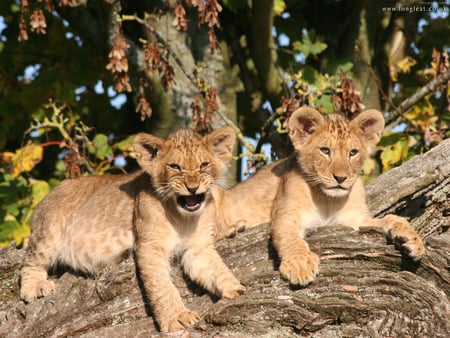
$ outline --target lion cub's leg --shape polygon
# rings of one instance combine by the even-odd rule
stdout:
[[[195,244],[190,246],[185,252],[182,258],[182,262],[185,273],[194,281],[212,293],[220,297],[229,299],[239,297],[245,290],[245,288],[227,267],[214,247],[212,240],[208,243],[198,238]]]
[[[298,231],[290,231],[286,229],[292,226],[291,224],[283,223],[278,220],[272,227],[272,235],[273,243],[281,260],[281,263],[279,269],[281,276],[286,279],[292,284],[305,286],[314,280],[319,270],[319,265],[320,259],[318,255],[311,251],[306,241],[300,237]]]
[[[318,273],[320,260],[319,256],[310,250],[308,244],[304,239],[306,233],[310,227],[317,223],[317,212],[310,196],[308,195],[309,189],[302,179],[294,173],[288,176],[281,185],[274,203],[272,211],[272,222],[271,226],[272,236],[272,241],[281,261],[279,269],[281,276],[287,279],[292,284],[304,286],[313,281]]]
[[[52,263],[56,260],[57,252],[56,244],[48,238],[38,238],[37,240],[32,236],[28,250],[26,254],[21,272],[21,279],[20,298],[26,302],[30,302],[38,298],[48,295],[55,290],[55,283],[52,281],[47,279],[48,277],[47,270],[54,264]]]
[[[314,280],[319,270],[319,264],[320,260],[319,256],[310,250],[308,244],[303,238],[307,228],[305,222],[306,222],[307,214],[302,215],[302,213],[298,211],[298,207],[291,209],[285,204],[286,208],[277,205],[274,211],[274,218],[272,224],[272,240],[275,247],[281,260],[280,268],[279,269],[281,276],[293,284],[305,286]],[[298,212],[293,212],[295,210]]]
[[[24,267],[21,272],[21,281],[20,298],[26,302],[30,302],[38,298],[43,297],[48,295],[54,291],[56,287],[55,283],[52,281],[47,279],[47,271],[44,266],[34,266]]]
[[[390,214],[378,219],[372,219],[373,226],[381,227],[388,238],[408,256],[415,261],[417,261],[421,259],[425,253],[425,248],[421,239],[415,230],[411,226],[409,222],[405,218],[395,215]]]
[[[187,309],[184,305],[178,291],[170,278],[170,251],[166,244],[162,241],[158,243],[150,241],[138,241],[136,249],[136,254],[138,266],[145,290],[151,303],[154,314],[162,332],[170,332],[188,328],[200,320],[200,316],[197,312]]]

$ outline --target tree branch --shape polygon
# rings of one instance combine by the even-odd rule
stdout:
[[[307,238],[310,248],[321,257],[320,272],[315,281],[304,288],[293,288],[278,273],[279,260],[270,242],[270,226],[266,225],[249,229],[232,239],[221,240],[217,244],[219,252],[227,264],[248,290],[238,299],[217,301],[198,286],[184,278],[178,263],[172,269],[173,281],[179,290],[186,306],[201,313],[203,320],[195,327],[183,333],[194,338],[225,336],[263,336],[286,337],[297,336],[332,337],[379,336],[448,337],[450,300],[450,273],[448,269],[450,240],[448,228],[448,193],[450,140],[446,140],[427,153],[416,157],[401,166],[382,175],[368,189],[369,206],[377,215],[388,211],[408,215],[412,223],[425,239],[427,251],[422,261],[416,263],[406,260],[384,238],[376,229],[363,229],[357,231],[341,226],[323,227]],[[57,289],[53,294],[26,305],[18,299],[18,278],[24,252],[12,246],[0,251],[0,336],[5,338],[26,337],[95,337],[118,336],[122,337],[159,336],[151,315],[151,307],[145,303],[140,290],[132,257],[119,264],[115,264],[100,270],[94,279],[66,273],[56,279]],[[437,226],[430,228],[430,220]]]
[[[397,107],[396,111],[399,111],[403,113],[407,112],[410,108],[422,99],[427,95],[437,91],[440,86],[446,84],[450,79],[450,70],[447,70],[446,72],[439,75],[428,83],[414,94],[405,100]]]

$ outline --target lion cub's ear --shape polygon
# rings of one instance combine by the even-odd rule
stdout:
[[[224,126],[214,131],[206,136],[207,142],[211,147],[213,151],[218,157],[223,162],[230,160],[232,156],[233,148],[235,143],[236,137],[234,130],[228,126]]]
[[[136,159],[138,163],[144,170],[149,168],[152,164],[158,152],[164,144],[165,140],[156,136],[144,133],[140,133],[135,136],[134,141],[134,148],[136,155]]]
[[[305,143],[314,132],[317,128],[317,126],[324,122],[324,118],[321,113],[314,109],[304,106],[294,111],[290,117],[288,123],[289,136],[291,141],[295,148]]]
[[[378,111],[374,109],[370,109],[362,112],[353,119],[350,123],[354,126],[359,130],[363,137],[367,146],[370,148],[374,147],[379,141],[381,137],[385,124],[383,115]]]

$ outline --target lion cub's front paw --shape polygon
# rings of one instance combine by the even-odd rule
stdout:
[[[54,282],[50,280],[38,280],[36,281],[28,281],[22,284],[20,292],[20,298],[28,303],[38,298],[46,296],[53,292],[55,290],[56,286]]]
[[[239,283],[240,282],[236,280],[226,284],[222,292],[222,298],[224,298],[231,299],[240,297],[246,290],[244,286]]]
[[[318,272],[318,268],[320,259],[318,255],[310,251],[303,254],[287,255],[282,258],[281,264],[279,269],[281,274],[284,278],[288,279],[291,284],[300,285],[304,286],[313,281]]]
[[[425,253],[425,248],[421,239],[415,230],[410,226],[409,222],[402,218],[394,215],[388,215],[382,220],[389,223],[389,229],[387,233],[389,237],[392,241],[400,250],[411,258],[415,261],[417,261],[421,259]]]
[[[160,321],[160,327],[162,332],[171,332],[181,330],[188,328],[192,326],[200,320],[200,315],[196,312],[185,308],[176,315],[166,321]]]
[[[243,220],[239,220],[234,224],[228,226],[226,237],[228,238],[232,238],[236,236],[238,232],[239,233],[245,231],[245,230],[247,226],[247,222]]]

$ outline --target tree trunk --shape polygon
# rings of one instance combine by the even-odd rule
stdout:
[[[383,175],[367,188],[369,204],[374,214],[379,215],[389,212],[410,216],[413,226],[418,229],[426,244],[427,253],[420,263],[414,263],[402,257],[375,228],[366,228],[356,231],[346,227],[329,227],[321,229],[307,238],[312,250],[321,256],[320,273],[315,281],[306,288],[293,288],[278,273],[278,259],[270,242],[269,226],[265,225],[248,230],[233,239],[225,239],[218,242],[219,253],[248,290],[241,298],[232,300],[217,300],[183,277],[178,263],[174,263],[173,278],[187,306],[201,313],[204,320],[183,336],[200,337],[226,336],[265,337],[307,336],[316,337],[448,337],[450,330],[450,269],[450,242],[449,221],[450,139],[423,155],[417,157]],[[57,279],[57,292],[27,305],[18,300],[18,280],[23,251],[10,247],[0,252],[0,337],[137,337],[158,335],[151,314],[151,307],[144,304],[132,257],[117,265],[105,268],[93,279],[66,273]]]

